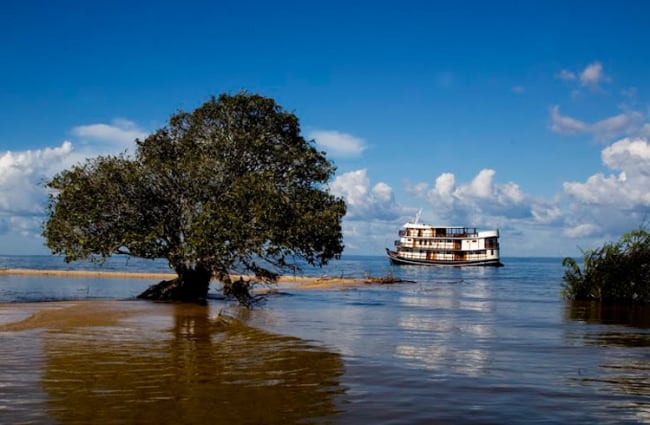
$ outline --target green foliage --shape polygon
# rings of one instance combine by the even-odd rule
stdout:
[[[582,271],[574,258],[565,258],[562,265],[566,268],[564,276],[564,293],[568,298],[576,300],[594,300],[617,303],[633,303],[646,304],[650,303],[650,235],[644,227],[623,235],[617,243],[607,243],[599,248],[583,252],[583,266]]]
[[[323,154],[301,136],[297,116],[285,111],[271,99],[244,93],[211,99],[191,113],[179,112],[171,117],[167,126],[136,142],[137,148],[134,159],[124,155],[93,158],[54,177],[47,185],[53,190],[49,200],[48,218],[43,231],[48,246],[55,254],[64,254],[67,261],[91,258],[100,260],[116,253],[145,258],[166,258],[180,276],[188,270],[207,269],[214,275],[230,283],[229,274],[234,266],[242,267],[262,279],[272,281],[282,271],[296,268],[296,260],[301,259],[312,265],[323,265],[343,252],[341,220],[346,210],[343,200],[330,194],[325,186],[336,170]]]

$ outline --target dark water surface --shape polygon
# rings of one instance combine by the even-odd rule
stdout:
[[[207,306],[159,304],[127,300],[153,282],[128,280],[0,276],[0,330],[0,423],[102,424],[325,423],[339,424],[522,423],[650,423],[650,309],[619,308],[566,302],[560,296],[563,270],[560,259],[506,258],[504,268],[389,268],[384,257],[351,257],[316,274],[353,276],[395,274],[417,283],[320,290],[303,290],[280,287],[261,307],[249,311],[216,299]],[[0,257],[0,267],[16,267],[7,264],[19,257]],[[40,300],[57,300],[53,303],[33,303]]]

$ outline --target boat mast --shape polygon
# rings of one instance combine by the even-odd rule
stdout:
[[[420,208],[417,213],[415,217],[414,224],[418,224],[419,221],[421,216],[422,210],[421,208]]]

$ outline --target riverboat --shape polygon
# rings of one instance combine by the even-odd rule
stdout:
[[[400,239],[395,241],[395,250],[385,249],[392,264],[401,265],[454,266],[503,266],[500,260],[499,252],[499,230],[477,231],[476,227],[436,226],[419,223],[419,213],[414,222],[406,223],[399,233]]]

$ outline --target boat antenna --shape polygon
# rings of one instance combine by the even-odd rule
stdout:
[[[418,224],[419,221],[421,216],[422,210],[421,208],[420,208],[417,213],[415,217],[415,219],[414,224]]]

